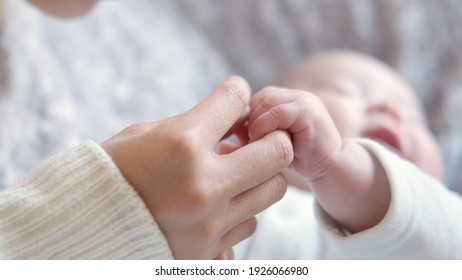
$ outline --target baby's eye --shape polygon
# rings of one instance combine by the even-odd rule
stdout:
[[[364,91],[360,85],[351,81],[347,80],[342,80],[344,81],[336,81],[338,82],[332,84],[332,86],[336,93],[348,97],[364,97]]]
[[[330,94],[334,94],[346,98],[363,98],[366,96],[365,91],[363,86],[359,84],[354,81],[347,79],[341,79],[335,78],[337,79],[329,79],[317,81],[310,84],[310,90],[319,94],[329,93]]]

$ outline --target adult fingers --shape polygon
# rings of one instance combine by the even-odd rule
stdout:
[[[229,225],[237,224],[261,212],[281,199],[287,191],[287,183],[283,174],[279,173],[265,182],[246,191],[236,196],[230,201],[227,221]]]
[[[246,111],[250,96],[250,88],[247,82],[243,79],[234,75],[223,82],[206,98],[185,114],[187,125],[195,127],[199,129],[199,135],[203,136],[202,140],[208,145],[213,146],[227,133]]]
[[[233,248],[229,248],[231,249],[227,249],[227,250],[216,257],[215,256],[214,260],[234,260],[235,258],[234,252]]]
[[[255,217],[252,217],[248,219],[237,225],[225,233],[220,240],[220,244],[219,248],[221,253],[228,248],[230,248],[249,237],[256,231],[257,221]]]
[[[288,188],[283,175],[280,173],[269,180],[233,198],[230,202],[228,210],[228,215],[224,221],[226,221],[223,233],[225,233],[221,239],[221,244],[220,248],[229,248],[233,246],[252,235],[256,229],[256,220],[255,215],[261,212],[282,198]]]
[[[223,155],[218,155],[217,167],[222,170],[222,178],[232,178],[231,183],[225,184],[223,186],[229,197],[233,197],[245,191],[266,181],[274,176],[282,170],[290,165],[294,157],[293,147],[289,136],[287,132],[280,131],[276,131],[266,135],[262,138],[256,141],[242,147],[229,154]]]

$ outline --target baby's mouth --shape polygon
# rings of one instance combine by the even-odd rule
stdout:
[[[401,157],[404,157],[400,140],[397,134],[392,130],[388,128],[384,127],[377,127],[367,131],[364,133],[364,137],[374,140],[378,142],[391,151]]]

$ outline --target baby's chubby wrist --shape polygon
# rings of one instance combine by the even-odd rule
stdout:
[[[346,229],[352,233],[359,232],[374,226],[380,222],[387,212],[391,199],[390,185],[386,174],[378,159],[365,148],[352,139],[342,139],[342,147],[338,157],[334,158],[329,166],[317,180],[309,180],[308,183],[318,202],[327,213]]]

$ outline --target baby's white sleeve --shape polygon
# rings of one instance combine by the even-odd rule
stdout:
[[[131,186],[127,183],[114,163],[98,144],[88,141],[60,155],[55,156],[29,175],[21,182],[0,193],[0,259],[172,259],[172,254],[162,233],[142,200]]]
[[[329,248],[336,252],[331,257],[335,257],[358,259],[462,259],[462,198],[457,194],[450,191],[440,182],[424,173],[411,163],[400,158],[375,142],[364,139],[358,139],[357,142],[364,147],[380,161],[386,172],[391,186],[391,203],[386,215],[380,223],[374,227],[359,233],[349,234],[340,228],[319,205],[315,205],[316,215],[327,238]]]

